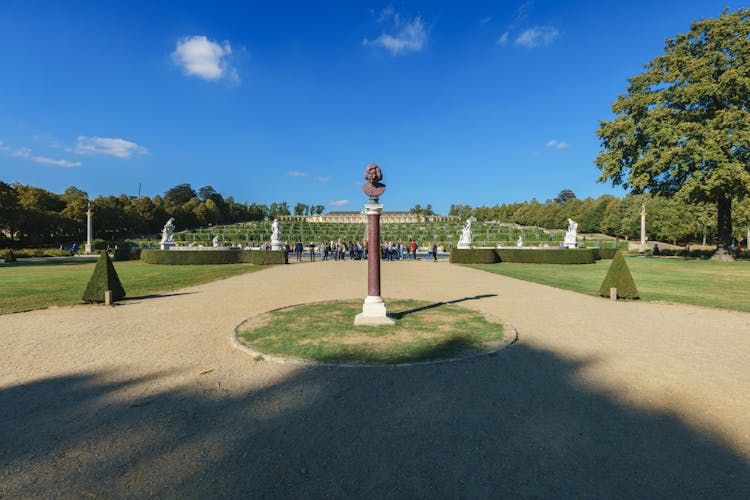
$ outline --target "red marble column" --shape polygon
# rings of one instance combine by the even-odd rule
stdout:
[[[368,226],[368,296],[380,296],[381,292],[380,287],[380,260],[381,254],[380,245],[379,232],[380,214],[378,210],[367,210]]]

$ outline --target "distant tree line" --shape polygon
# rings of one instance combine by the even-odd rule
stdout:
[[[122,194],[118,196],[99,196],[91,200],[96,237],[110,241],[136,235],[157,234],[169,217],[175,217],[180,228],[188,229],[203,226],[270,219],[283,215],[291,215],[287,202],[274,202],[269,205],[238,203],[231,196],[226,198],[210,186],[201,187],[197,192],[188,184],[180,184],[166,191],[163,195],[135,197]],[[75,187],[68,188],[61,195],[33,186],[0,182],[0,243],[9,244],[19,243],[24,244],[63,243],[85,240],[87,210],[89,198],[87,193]],[[298,203],[294,210],[298,214],[322,213],[324,206],[310,206]]]
[[[644,202],[647,214],[646,232],[649,239],[677,243],[716,243],[717,207],[709,203],[699,204],[688,202],[686,198],[677,196],[670,198],[654,196],[649,194],[629,195],[622,198],[606,195],[596,198],[578,199],[571,190],[563,190],[556,198],[542,202],[535,200],[490,206],[451,205],[449,214],[464,219],[471,216],[480,221],[492,221],[512,223],[527,226],[537,226],[550,229],[566,229],[569,217],[579,223],[578,231],[584,233],[601,233],[621,238],[640,239],[640,214]],[[735,201],[733,216],[734,239],[739,240],[744,239],[750,226],[750,199]]]
[[[622,198],[606,195],[596,198],[578,199],[571,190],[564,189],[555,198],[542,202],[535,200],[491,206],[451,205],[449,213],[463,220],[471,216],[480,221],[493,221],[555,229],[567,229],[569,217],[579,223],[578,230],[582,233],[601,233],[621,238],[636,239],[640,237],[640,207],[645,203],[647,214],[647,234],[650,239],[678,243],[698,242],[715,243],[717,231],[717,208],[713,203],[695,204],[680,196],[665,198],[648,194],[628,195]],[[168,190],[162,195],[137,197],[124,195],[95,197],[91,202],[96,237],[110,241],[140,235],[158,234],[168,217],[176,217],[179,229],[191,229],[204,226],[271,219],[290,214],[288,202],[265,204],[236,202],[231,196],[226,198],[209,185],[195,191],[189,184],[180,184]],[[66,243],[85,240],[88,194],[75,187],[68,188],[61,195],[33,186],[0,182],[0,245]],[[734,239],[743,239],[750,227],[750,199],[734,200],[733,216]],[[294,215],[311,215],[324,213],[324,206],[296,203],[293,208]],[[423,207],[417,204],[409,212],[427,215],[435,215],[430,204]]]

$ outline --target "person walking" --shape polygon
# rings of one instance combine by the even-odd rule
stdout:
[[[418,260],[417,259],[417,245],[415,241],[416,240],[412,240],[410,246],[411,246],[411,250],[413,257],[414,261]]]
[[[437,262],[437,245],[434,241],[431,246],[431,250],[433,258],[433,262]]]
[[[298,241],[295,245],[295,250],[297,261],[301,261],[302,260],[303,250],[303,245],[301,241]]]
[[[314,242],[310,242],[309,246],[310,256],[310,260],[314,262],[315,260],[315,244]]]

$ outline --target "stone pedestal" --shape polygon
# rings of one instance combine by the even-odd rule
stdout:
[[[457,244],[457,248],[460,249],[471,249],[472,247],[471,243],[467,244],[462,242],[460,242]]]
[[[160,244],[160,248],[163,250],[169,250],[176,245],[175,244],[174,242],[173,242],[161,242]]]
[[[396,322],[391,318],[387,316],[384,300],[381,296],[366,296],[363,306],[363,312],[355,316],[355,320],[354,324],[357,326],[380,325],[392,325]]]
[[[380,284],[380,258],[381,254],[380,243],[380,216],[383,210],[383,205],[376,203],[365,204],[365,213],[367,217],[368,241],[368,295],[365,299],[362,312],[355,317],[354,325],[391,325],[395,323],[393,319],[387,316],[385,303],[381,295]]]
[[[274,250],[283,250],[285,249],[284,244],[282,241],[276,241],[272,240],[271,243],[271,249]]]
[[[576,241],[574,240],[569,242],[567,238],[563,243],[562,247],[572,249],[576,248]]]

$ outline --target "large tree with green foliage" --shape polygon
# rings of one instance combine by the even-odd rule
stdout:
[[[679,193],[694,203],[711,203],[717,206],[717,258],[731,258],[728,249],[732,242],[732,200],[746,197],[750,192],[750,8],[732,13],[725,10],[717,19],[704,19],[694,22],[688,32],[667,40],[664,53],[647,64],[643,73],[630,79],[626,94],[618,97],[612,107],[616,116],[612,121],[601,121],[598,135],[602,142],[602,150],[595,162],[602,172],[600,180],[620,184],[636,193],[649,191],[659,195],[671,196]]]

